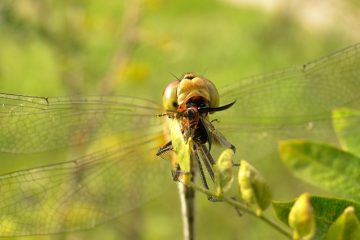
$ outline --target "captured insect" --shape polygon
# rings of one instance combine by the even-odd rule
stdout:
[[[349,47],[307,64],[271,73],[238,80],[223,89],[217,90],[215,83],[195,73],[188,73],[170,83],[163,93],[163,104],[136,97],[48,97],[28,96],[0,93],[0,151],[10,157],[25,154],[40,156],[38,153],[87,144],[89,148],[77,156],[66,156],[63,162],[7,173],[0,176],[0,236],[19,236],[52,234],[87,229],[114,218],[156,196],[163,185],[173,179],[180,181],[184,194],[191,198],[191,189],[185,186],[186,181],[194,181],[194,176],[198,175],[200,184],[210,189],[215,176],[213,167],[217,160],[213,153],[216,146],[233,151],[239,158],[247,149],[256,147],[259,152],[268,153],[257,144],[257,139],[263,138],[276,144],[277,140],[297,138],[337,143],[332,124],[332,110],[344,107],[360,109],[360,43]],[[178,161],[183,146],[179,143],[179,139],[187,145],[188,163]]]

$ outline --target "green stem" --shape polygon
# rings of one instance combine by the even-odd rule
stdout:
[[[292,235],[288,232],[269,219],[262,215],[258,216],[255,212],[251,210],[239,202],[231,198],[230,198],[223,196],[218,196],[209,190],[205,188],[199,186],[193,183],[188,183],[187,185],[192,188],[207,195],[213,196],[225,202],[226,202],[236,208],[248,214],[258,218],[265,222],[267,224],[275,229],[280,233],[287,237],[287,238],[292,239]]]

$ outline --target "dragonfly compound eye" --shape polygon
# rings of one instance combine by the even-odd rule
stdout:
[[[178,106],[177,97],[177,89],[179,84],[179,80],[175,80],[166,86],[166,87],[163,94],[163,106],[165,110],[169,110],[176,111]]]
[[[209,107],[218,107],[220,99],[219,98],[219,94],[214,84],[209,80],[191,73],[187,73],[180,81],[177,88],[177,103],[180,105],[187,102],[192,98],[198,98],[200,97],[204,99],[209,103]]]

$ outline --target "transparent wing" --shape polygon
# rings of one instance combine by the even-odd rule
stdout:
[[[127,97],[93,97],[83,98],[77,97],[45,98],[6,94],[0,94],[0,152],[29,153],[46,151],[91,142],[87,148],[92,152],[73,160],[6,174],[0,176],[0,236],[22,236],[66,232],[89,228],[115,217],[138,206],[152,198],[164,189],[164,185],[171,182],[170,167],[165,160],[156,157],[156,150],[165,143],[162,131],[162,118],[155,116],[162,110],[160,105],[144,99]],[[42,162],[53,162],[45,157]]]
[[[246,143],[247,147],[252,140],[255,144],[264,137],[273,137],[277,139],[292,138],[299,138],[335,142],[335,136],[332,129],[331,111],[337,108],[346,107],[358,109],[360,105],[360,44],[356,44],[318,60],[304,65],[265,75],[244,79],[224,89],[221,93],[221,99],[224,104],[236,100],[236,104],[228,110],[217,113],[216,117],[219,121],[214,123],[221,131],[233,135],[233,141]]]
[[[85,98],[77,97],[62,97],[52,98],[36,97],[6,94],[0,94],[0,152],[20,153],[39,152],[80,144],[86,142],[111,134],[118,134],[124,136],[131,136],[134,130],[139,131],[153,127],[158,128],[161,124],[160,119],[155,115],[161,112],[161,106],[150,101],[138,98],[124,97],[89,97]]]
[[[125,144],[108,148],[84,156],[75,160],[11,173],[0,176],[0,236],[17,236],[46,234],[66,232],[89,228],[115,217],[136,207],[155,196],[171,181],[170,166],[164,159],[154,157],[158,147],[162,144],[161,135],[149,134]]]

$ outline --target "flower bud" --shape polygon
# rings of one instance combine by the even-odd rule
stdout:
[[[315,218],[313,211],[313,208],[310,201],[310,193],[303,193],[295,202],[293,206],[290,211],[288,219],[289,225],[293,230],[293,239],[310,239],[314,234],[316,229]]]
[[[252,166],[246,161],[242,160],[240,163],[240,166],[238,175],[238,179],[240,190],[240,194],[243,201],[251,207],[255,209],[257,215],[261,215],[264,210],[270,205],[271,201],[271,194],[270,189],[268,185],[262,175]]]
[[[351,207],[347,207],[344,211],[336,220],[330,227],[327,234],[326,240],[336,240],[341,239],[352,240],[356,240],[360,239],[360,225],[359,220],[355,214],[355,210],[354,207],[350,206]]]
[[[233,180],[233,167],[234,151],[231,149],[225,149],[220,155],[217,161],[216,162],[215,170],[216,182],[216,188],[217,195],[222,195],[224,191],[225,192],[229,190],[232,184]]]

